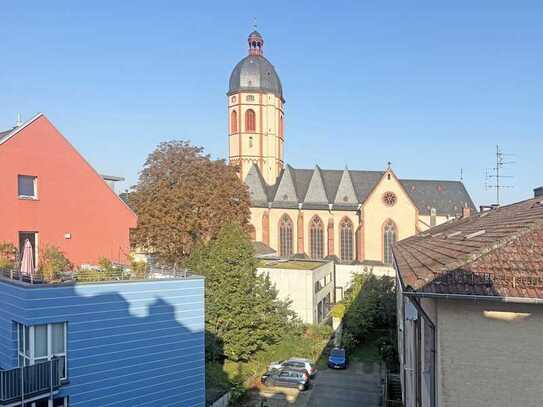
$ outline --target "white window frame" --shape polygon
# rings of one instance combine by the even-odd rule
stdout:
[[[18,361],[19,367],[27,366],[33,365],[37,362],[44,361],[49,361],[54,357],[64,357],[64,376],[59,379],[63,380],[67,380],[68,375],[67,352],[67,322],[59,322],[57,323],[41,324],[26,326],[20,323],[16,323],[17,327],[17,343]],[[35,335],[35,326],[42,326],[47,325],[47,356],[35,358],[35,345],[34,341]],[[63,324],[64,332],[64,352],[58,353],[53,353],[52,336],[53,324]],[[26,335],[26,331],[25,327],[28,327],[28,332],[29,336],[28,340],[29,346],[29,354],[25,354]],[[20,343],[21,331],[23,340],[22,347]],[[20,363],[21,357],[23,360],[23,366]]]
[[[32,199],[37,200],[38,198],[38,183],[37,181],[38,177],[36,176],[30,175],[18,174],[17,179],[17,190],[18,198],[21,199]],[[23,195],[19,194],[19,177],[28,177],[33,179],[33,189],[34,194],[32,195]]]

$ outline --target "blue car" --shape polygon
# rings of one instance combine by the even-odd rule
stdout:
[[[348,365],[347,355],[346,354],[345,349],[337,347],[332,349],[329,355],[328,360],[328,367],[336,369],[346,369]]]

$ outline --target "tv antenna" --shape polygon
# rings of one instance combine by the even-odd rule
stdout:
[[[511,157],[514,155],[505,153],[501,150],[499,145],[496,145],[496,164],[494,168],[488,169],[486,170],[485,179],[485,189],[496,189],[496,205],[500,206],[500,190],[507,188],[513,188],[513,185],[505,185],[503,181],[506,178],[513,178],[512,176],[503,174],[502,170],[504,166],[515,163],[514,161],[508,161],[507,157]]]

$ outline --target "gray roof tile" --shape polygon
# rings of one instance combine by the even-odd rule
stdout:
[[[326,194],[325,186],[322,176],[320,168],[316,166],[313,172],[309,186],[306,193],[303,196],[302,194],[304,203],[308,202],[315,203],[328,203],[328,198]]]
[[[345,169],[342,174],[335,196],[334,203],[337,204],[358,204],[358,200],[356,195],[349,170]]]
[[[295,169],[288,164],[277,179],[276,184],[268,186],[261,175],[257,166],[253,166],[247,175],[246,182],[249,188],[253,205],[259,207],[265,207],[267,203],[262,200],[265,196],[273,202],[272,207],[297,208],[300,202],[304,203],[303,208],[327,208],[329,204],[333,203],[336,209],[348,210],[364,203],[371,192],[384,175],[384,171],[328,170],[323,170],[317,166],[314,170],[308,169]],[[400,182],[418,209],[421,215],[426,215],[430,213],[431,208],[435,208],[438,215],[444,215],[455,216],[461,214],[464,206],[476,211],[474,204],[462,183],[458,181],[412,180],[400,180]],[[343,197],[348,197],[346,202]]]
[[[462,214],[462,207],[469,207],[473,211],[477,211],[473,203],[462,182],[458,181],[408,180],[399,180],[419,210],[419,214],[424,215],[430,214],[431,208],[435,208],[437,215],[453,215]]]

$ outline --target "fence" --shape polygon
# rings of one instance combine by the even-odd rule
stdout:
[[[54,358],[52,360],[14,369],[0,371],[0,405],[9,402],[19,401],[57,390],[61,386],[60,373],[60,363],[64,363],[63,358]]]

